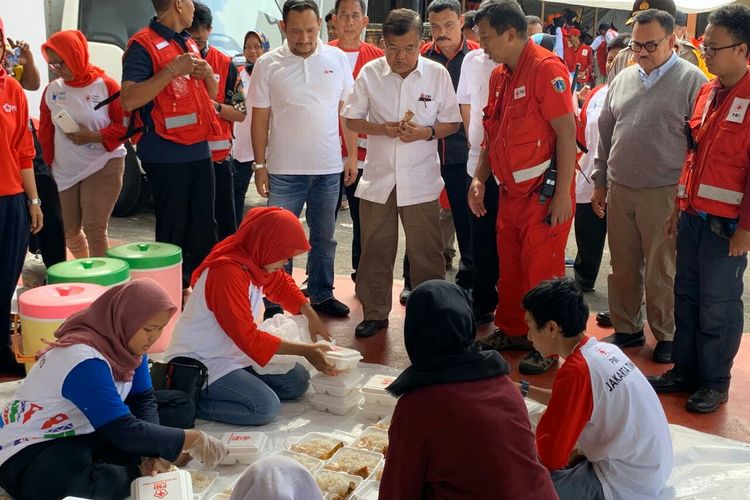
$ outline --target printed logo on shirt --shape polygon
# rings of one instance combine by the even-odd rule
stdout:
[[[585,57],[586,56],[588,55],[588,49],[584,49],[581,51],[581,55]]]
[[[562,93],[566,91],[567,87],[567,85],[563,77],[557,77],[551,81],[553,88],[556,93]]]
[[[728,114],[725,121],[736,123],[743,123],[746,114],[750,103],[750,99],[736,97],[732,103]]]
[[[155,45],[158,50],[162,50],[167,47],[169,46],[169,42],[165,41],[167,40],[162,40],[162,41],[158,43]]]
[[[334,70],[332,69],[325,69],[324,72],[324,74],[334,74]]]
[[[67,92],[64,91],[60,92],[53,92],[52,96],[52,100],[53,102],[62,101],[66,100],[66,93]]]
[[[12,423],[20,422],[22,424],[27,423],[36,412],[43,409],[43,407],[27,401],[16,400],[9,403],[5,408],[0,419],[0,428]]]
[[[44,438],[48,439],[74,436],[75,432],[73,424],[67,415],[60,413],[47,420],[42,424],[41,429],[45,431]]]
[[[17,107],[16,105],[12,105],[8,103],[7,103],[3,105],[3,110],[7,113],[12,113],[17,111]]]
[[[89,95],[85,96],[84,100],[88,103],[99,104],[101,101],[101,97],[95,94],[93,95]]]
[[[611,392],[622,382],[625,377],[636,369],[634,364],[630,361],[628,361],[615,372],[605,383],[606,386],[609,392]]]
[[[514,90],[514,99],[520,99],[526,96],[526,90],[525,86],[522,86],[515,89]]]

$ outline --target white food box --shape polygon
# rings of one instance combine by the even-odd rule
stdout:
[[[360,477],[364,480],[369,478],[378,468],[384,460],[384,456],[380,453],[349,447],[343,447],[337,451],[329,461],[324,465],[322,470],[331,470],[337,472],[342,472]],[[356,474],[366,467],[365,475]]]
[[[355,369],[363,357],[359,351],[352,349],[331,345],[331,350],[324,353],[326,360],[335,365],[335,370],[343,371]]]
[[[394,407],[384,405],[377,403],[371,403],[364,401],[360,406],[360,414],[370,419],[375,420],[379,420],[387,418],[393,415]]]
[[[344,446],[344,440],[324,434],[315,432],[311,432],[304,436],[291,447],[291,452],[299,453],[319,459],[323,460],[327,460],[332,457],[335,452],[340,448]]]
[[[395,407],[397,399],[387,392],[386,389],[389,385],[395,381],[396,377],[385,375],[373,375],[362,387],[361,391],[365,397],[367,403],[376,403],[388,406]]]
[[[231,495],[224,493],[219,493],[212,496],[210,500],[230,500],[231,496]]]
[[[391,421],[392,415],[388,415],[380,420],[375,424],[374,423],[374,427],[388,431],[391,424]]]
[[[193,492],[195,499],[201,499],[210,489],[216,481],[220,473],[213,471],[204,471],[185,469],[191,476],[191,481],[193,488]]]
[[[379,500],[379,493],[380,481],[369,480],[362,483],[359,488],[355,492],[353,498],[356,500]]]
[[[338,415],[345,415],[358,406],[363,400],[362,396],[359,392],[355,391],[352,394],[344,398],[340,398],[320,393],[313,394],[310,400],[314,407],[320,411],[326,411]]]
[[[300,453],[293,452],[293,451],[284,450],[279,453],[280,456],[284,456],[293,459],[299,463],[312,474],[314,474],[323,466],[323,461],[319,459]]]
[[[268,437],[264,433],[258,432],[228,432],[223,435],[222,441],[227,447],[229,452],[226,458],[222,461],[222,465],[230,465],[239,461],[241,464],[248,465],[252,464],[258,457],[263,450]]]
[[[323,493],[326,500],[333,499],[345,493],[346,484],[354,483],[354,491],[363,481],[361,477],[339,472],[321,470],[313,476],[316,482]]]
[[[310,381],[315,391],[320,394],[327,394],[336,397],[343,398],[349,396],[355,391],[357,386],[365,376],[358,370],[353,370],[336,376],[331,376],[320,373],[313,376]]]
[[[162,500],[184,500],[189,498],[193,498],[193,491],[191,477],[187,471],[180,470],[176,471],[158,474],[154,476],[146,476],[138,478],[131,483],[131,496],[133,500],[149,500],[153,499]]]
[[[387,449],[389,442],[388,431],[374,426],[371,426],[366,428],[354,442],[350,447],[372,451],[383,454]]]

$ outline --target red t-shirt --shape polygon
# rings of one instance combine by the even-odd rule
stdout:
[[[16,195],[24,192],[22,184],[21,170],[33,168],[33,160],[35,156],[35,150],[31,133],[29,127],[29,117],[27,100],[19,83],[11,77],[7,75],[0,78],[0,196]]]

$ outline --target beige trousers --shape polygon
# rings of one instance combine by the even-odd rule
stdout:
[[[648,323],[656,339],[671,341],[674,336],[674,282],[676,259],[676,242],[665,237],[663,231],[664,223],[673,210],[677,189],[676,185],[657,188],[634,188],[612,183],[609,189],[607,212],[607,225],[612,271],[608,279],[609,305],[613,324],[616,332],[635,333],[642,329],[644,321],[642,305],[645,290]]]
[[[374,203],[363,199],[360,200],[360,217],[362,250],[360,262],[357,272],[356,293],[362,303],[365,320],[382,320],[388,318],[392,305],[392,291],[394,262],[397,254],[399,237],[398,222],[400,217],[406,238],[406,253],[410,263],[412,288],[417,287],[420,283],[432,279],[445,279],[445,265],[439,217],[439,205],[438,200],[405,207],[397,207],[395,187],[385,204]]]
[[[109,219],[122,187],[122,182],[124,170],[124,158],[114,158],[107,162],[105,166],[100,170],[60,193],[63,222],[67,246],[75,258],[98,257],[105,256],[109,245],[107,232]]]

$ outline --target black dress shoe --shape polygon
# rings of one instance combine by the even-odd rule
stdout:
[[[350,312],[350,308],[341,302],[334,298],[331,298],[318,304],[313,304],[312,306],[315,311],[319,313],[335,317],[347,317]]]
[[[643,346],[645,343],[645,336],[642,330],[641,331],[634,333],[615,332],[615,333],[602,339],[602,341],[616,345],[621,348],[636,347]]]
[[[266,308],[263,315],[263,319],[266,320],[272,318],[277,314],[284,314],[283,310],[280,306],[276,305],[271,305],[273,306],[266,307]]]
[[[383,320],[364,320],[356,327],[355,332],[355,337],[370,337],[375,335],[379,331],[388,327],[389,323],[388,318]]]
[[[401,305],[406,305],[408,299],[411,293],[411,289],[406,287],[404,287],[399,296],[399,301]]]
[[[609,311],[603,311],[596,314],[596,320],[598,325],[604,327],[612,327],[613,325]]]
[[[702,387],[690,396],[685,406],[686,410],[697,413],[711,413],[716,411],[720,406],[728,401],[728,392],[721,392],[710,388]]]
[[[689,380],[677,374],[673,368],[658,376],[647,376],[648,381],[657,393],[675,393],[684,392],[688,393],[694,391],[696,384],[692,384]]]
[[[672,363],[672,353],[673,341],[658,341],[653,353],[653,361],[659,363],[663,363],[667,364]]]

